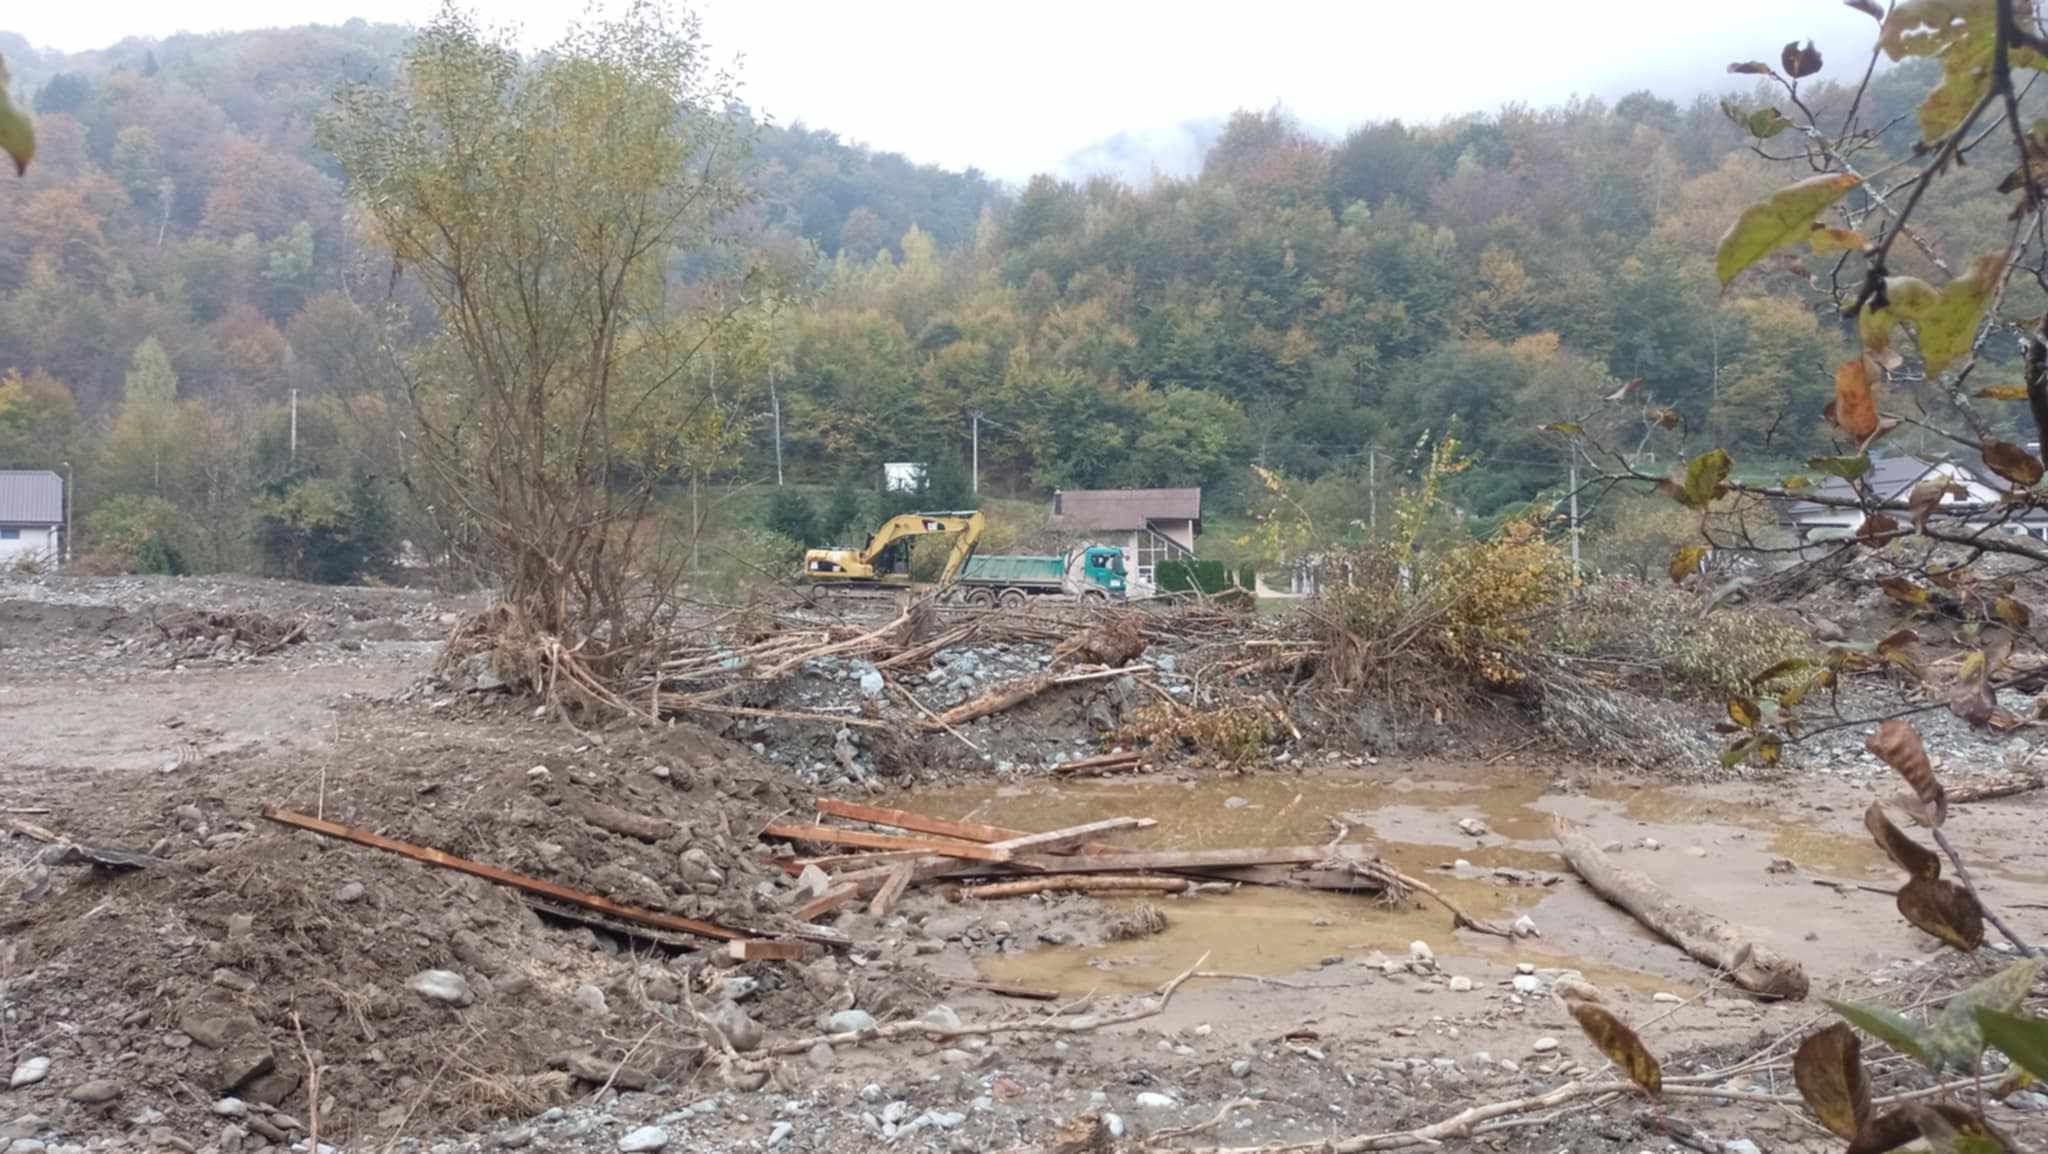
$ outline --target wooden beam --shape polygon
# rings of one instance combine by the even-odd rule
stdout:
[[[1305,864],[1323,861],[1333,854],[1330,846],[1290,846],[1176,851],[1142,851],[1105,858],[1067,857],[1040,855],[1010,858],[1008,864],[1027,870],[1046,873],[1124,872],[1143,870],[1168,870],[1277,864]]]
[[[599,896],[370,832],[266,805],[261,816],[279,824],[397,854],[413,860],[475,876],[496,884],[594,911],[624,921],[724,941],[745,940],[749,935],[714,923],[627,906]]]
[[[986,845],[936,840],[839,828],[815,824],[777,822],[768,824],[761,831],[761,837],[822,844],[835,844],[882,850],[906,850],[925,854],[992,862],[1008,861],[1010,855]]]
[[[1029,832],[986,824],[952,821],[900,809],[867,805],[855,802],[820,797],[815,799],[815,808],[821,814],[914,832],[950,837],[977,843],[996,843],[1032,836]],[[1090,842],[1077,847],[1078,852],[1091,854],[1124,853],[1136,852],[1130,848]]]
[[[802,960],[807,951],[804,943],[795,941],[775,941],[759,939],[730,941],[727,947],[728,957],[737,961],[771,960],[782,961]]]
[[[914,863],[906,861],[893,866],[888,877],[877,891],[871,903],[869,912],[875,917],[887,917],[893,912],[895,905],[909,885],[914,871]]]

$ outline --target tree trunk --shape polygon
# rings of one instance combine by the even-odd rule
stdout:
[[[1808,992],[1808,980],[1799,964],[1741,936],[1735,928],[1677,901],[1648,877],[1616,864],[1582,831],[1560,816],[1555,819],[1555,835],[1570,865],[1594,891],[1700,961],[1725,972],[1738,987],[1763,995],[1797,1000]]]

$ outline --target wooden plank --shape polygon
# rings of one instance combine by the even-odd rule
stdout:
[[[892,913],[896,903],[909,885],[914,869],[914,862],[902,862],[893,867],[888,877],[877,891],[870,905],[870,913],[877,917],[887,917]]]
[[[814,824],[777,822],[764,826],[761,837],[825,844],[837,844],[883,850],[907,850],[925,854],[992,862],[1009,861],[1010,852],[979,844],[935,840],[838,828]]]
[[[753,939],[729,941],[727,948],[728,955],[732,960],[743,961],[767,960],[790,961],[802,960],[807,951],[803,942]]]
[[[801,921],[812,920],[854,901],[886,884],[902,863],[839,875],[835,886],[825,894],[798,908],[794,916]],[[981,848],[1007,856],[1018,843],[1029,840],[1038,848],[1047,849],[1062,844],[1061,839],[1084,839],[1101,830],[1104,823],[1098,823],[995,843]],[[927,856],[910,863],[908,885],[941,876],[960,868],[963,863],[954,856]],[[1138,822],[1139,818],[1108,819],[1113,823]],[[1031,860],[1062,860],[1057,857],[1035,857]],[[1097,869],[1112,868],[1106,865],[1096,865]],[[1113,860],[1125,860],[1120,856]]]
[[[652,911],[616,903],[599,896],[370,832],[266,805],[261,816],[279,824],[389,852],[428,864],[479,877],[490,882],[598,912],[621,920],[722,941],[744,940],[748,935],[714,923]]]
[[[820,797],[814,800],[815,809],[822,814],[921,833],[952,837],[971,842],[994,843],[1032,836],[1029,832],[986,824],[952,821],[905,810]],[[1077,847],[1077,852],[1091,854],[1126,853],[1135,852],[1131,848],[1092,842]],[[812,859],[819,861],[822,869],[824,859]]]
[[[1165,870],[1279,864],[1305,864],[1319,862],[1332,855],[1328,846],[1289,846],[1178,851],[1143,851],[1106,858],[1066,857],[1043,855],[1012,857],[1008,864],[1028,870],[1046,873],[1125,872],[1136,870]]]
[[[1017,855],[1030,852],[1041,852],[1059,848],[1068,848],[1093,838],[1098,834],[1154,827],[1156,822],[1149,818],[1115,817],[1059,830],[1013,838],[997,843],[989,848],[1002,850],[1007,857],[998,860],[1015,860]],[[1125,857],[1119,856],[1118,861],[1123,861]]]

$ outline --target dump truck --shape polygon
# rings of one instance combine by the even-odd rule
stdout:
[[[958,573],[953,593],[955,599],[979,606],[1021,606],[1035,596],[1063,595],[1089,601],[1121,600],[1126,596],[1123,555],[1117,547],[1079,546],[1062,555],[971,555]]]

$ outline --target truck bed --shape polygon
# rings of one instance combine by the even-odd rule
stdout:
[[[1060,585],[1064,574],[1065,559],[1059,556],[1010,555],[979,555],[969,558],[958,578],[959,584],[1015,586],[1038,585]]]

